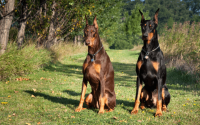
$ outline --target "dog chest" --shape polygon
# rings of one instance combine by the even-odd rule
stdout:
[[[159,64],[160,63],[149,60],[145,60],[147,61],[138,61],[137,66],[139,70],[139,76],[144,80],[142,81],[146,82],[145,84],[147,83],[152,84],[155,78],[157,78],[157,76]]]
[[[89,62],[91,63],[86,63],[84,66],[84,75],[87,81],[94,83],[99,83],[100,76],[101,66],[101,65],[94,62]]]

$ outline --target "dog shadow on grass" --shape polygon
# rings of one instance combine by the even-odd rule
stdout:
[[[131,107],[133,108],[134,104],[134,100],[133,102],[117,99],[116,100],[116,106],[118,106],[124,109],[124,110],[128,110],[126,111],[130,112],[133,110],[130,110],[130,106]],[[79,96],[80,98],[81,94],[82,93],[78,93],[74,91],[70,90],[66,90],[62,91],[65,92],[72,96]],[[90,109],[96,112],[99,110],[96,110],[93,108]],[[78,102],[76,105],[77,107],[79,103],[79,99]],[[86,98],[88,94],[86,94],[85,96]],[[86,104],[85,107],[87,107]]]
[[[67,76],[75,76],[81,78],[82,78],[82,66],[77,65],[73,64],[64,64],[60,62],[56,62],[55,64],[51,64],[45,67],[44,68],[45,71],[56,72],[61,73]]]
[[[34,95],[35,97],[40,96],[38,97],[43,97],[45,99],[55,103],[59,103],[68,106],[66,107],[73,109],[71,110],[75,110],[76,107],[78,107],[79,103],[80,100],[78,100],[67,98],[62,97],[50,96],[50,95],[39,92],[29,91],[31,90],[27,90],[24,92],[31,94],[29,95]],[[129,111],[127,112],[131,112],[130,107],[133,107],[134,106],[134,102],[131,102],[123,100],[116,99],[117,106],[119,106],[123,108],[123,109]],[[62,92],[66,92],[70,95],[75,96],[80,96],[81,94],[82,93],[77,93],[73,91],[69,90],[65,90]],[[98,109],[92,108],[88,109],[91,110],[95,112],[98,112]],[[87,107],[88,106],[84,103],[83,107]],[[88,94],[84,95],[87,96],[87,95]]]
[[[75,107],[78,106],[79,102],[79,100],[76,100],[62,97],[50,96],[50,95],[39,92],[29,91],[31,90],[27,90],[24,92],[31,94],[29,95],[34,95],[35,97],[40,96],[38,97],[43,97],[45,99],[55,103],[59,103],[64,105],[68,105],[66,106],[70,108],[73,110],[74,110],[74,106],[73,108],[74,105]]]

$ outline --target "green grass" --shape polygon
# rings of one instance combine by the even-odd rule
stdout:
[[[139,51],[121,50],[108,50],[107,52],[111,59],[115,72],[115,90],[117,98],[117,104],[114,111],[109,113],[98,114],[98,109],[87,109],[80,112],[74,112],[75,108],[78,106],[81,93],[82,77],[82,65],[87,53],[79,54],[66,58],[61,62],[49,65],[42,70],[40,70],[28,75],[22,77],[25,78],[29,78],[29,81],[17,81],[12,78],[12,80],[0,83],[0,123],[1,125],[8,124],[29,124],[33,125],[38,124],[200,124],[199,117],[200,119],[200,97],[199,99],[200,91],[200,85],[195,83],[191,76],[173,69],[167,69],[167,83],[171,97],[171,101],[168,107],[168,111],[163,113],[163,116],[159,117],[154,117],[156,109],[148,109],[141,110],[140,108],[138,115],[131,115],[130,113],[133,108],[136,91],[136,78],[135,65],[138,57]],[[91,92],[90,84],[88,85],[86,96]],[[1,102],[7,102],[7,104],[2,104]],[[86,107],[85,103],[83,107]]]

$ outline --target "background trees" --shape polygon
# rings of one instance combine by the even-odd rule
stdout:
[[[164,31],[164,27],[167,26],[171,28],[174,22],[181,23],[188,21],[192,22],[193,21],[200,22],[200,0],[166,0],[168,1],[160,0],[137,0],[133,1],[129,0],[103,0],[99,1],[93,0],[46,0],[5,0],[0,2],[0,15],[1,31],[0,36],[1,50],[2,54],[5,51],[8,40],[9,41],[17,42],[18,48],[20,48],[29,41],[31,41],[37,44],[37,46],[44,46],[48,48],[62,41],[68,42],[78,38],[80,43],[83,36],[83,30],[85,23],[84,15],[87,15],[89,19],[93,19],[94,16],[97,15],[97,19],[99,26],[99,31],[101,39],[109,43],[110,48],[117,49],[129,49],[138,44],[142,42],[140,38],[141,34],[139,23],[141,18],[138,12],[139,9],[143,11],[146,19],[151,19],[158,7],[160,9],[158,19],[159,19],[158,32],[161,35]],[[8,33],[10,30],[10,38]]]

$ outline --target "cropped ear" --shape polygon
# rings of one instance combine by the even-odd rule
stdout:
[[[87,16],[85,14],[86,24],[87,26],[88,24]]]
[[[158,24],[158,17],[159,7],[155,13],[154,18],[155,25],[156,24]]]
[[[142,12],[139,10],[140,13],[142,17],[141,22],[141,23],[145,22],[145,19]]]
[[[95,15],[93,22],[93,24],[98,31],[98,26],[97,22],[96,17]]]

